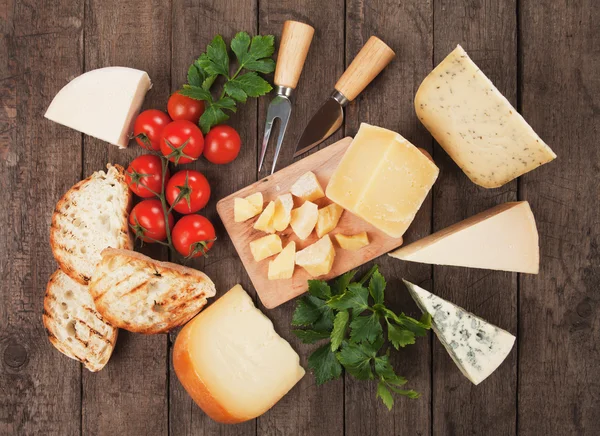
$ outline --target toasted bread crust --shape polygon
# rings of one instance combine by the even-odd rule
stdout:
[[[57,221],[66,204],[72,202],[71,196],[78,191],[86,184],[96,177],[97,172],[95,172],[87,178],[77,183],[66,192],[57,203],[53,212],[50,230],[50,245],[54,256],[61,270],[74,280],[83,285],[87,285],[91,278],[83,273],[76,271],[68,260],[68,251],[58,243],[58,238],[59,226]],[[119,183],[123,184],[126,194],[126,205],[123,205],[127,215],[119,232],[119,244],[122,248],[133,249],[133,241],[128,224],[128,217],[132,202],[132,194],[125,181],[125,169],[121,166],[117,164],[113,165],[107,163],[107,169],[114,167],[118,172],[116,177]]]

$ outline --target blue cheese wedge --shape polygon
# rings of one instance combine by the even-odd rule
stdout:
[[[516,338],[510,333],[491,324],[456,305],[437,296],[403,279],[412,297],[423,312],[432,315],[432,327],[438,338],[462,373],[474,384],[478,385],[496,370],[509,354],[514,344]]]
[[[460,45],[456,47],[425,79],[419,88],[415,98],[416,113],[423,124],[456,163],[474,183],[486,188],[499,187],[520,176],[556,158],[555,154],[534,131],[531,127],[469,57]]]

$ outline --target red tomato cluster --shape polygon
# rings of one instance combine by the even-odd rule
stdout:
[[[129,220],[130,225],[138,238],[147,243],[163,243],[167,239],[180,254],[187,257],[197,257],[206,253],[212,246],[215,239],[215,229],[208,219],[196,213],[206,206],[210,198],[211,190],[209,182],[203,174],[194,170],[181,170],[171,176],[160,155],[177,165],[191,163],[203,155],[212,164],[227,164],[236,159],[240,151],[241,137],[231,126],[219,125],[212,128],[205,137],[197,124],[205,109],[204,102],[192,99],[175,92],[169,99],[167,106],[168,113],[155,109],[147,110],[139,114],[134,124],[135,139],[141,147],[159,154],[142,155],[131,162],[127,170],[126,181],[132,191],[143,199],[132,210]],[[177,220],[173,215],[173,211],[185,216]],[[169,219],[165,220],[165,210]]]

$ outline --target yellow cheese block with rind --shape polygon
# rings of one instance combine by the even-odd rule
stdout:
[[[456,163],[474,183],[486,188],[498,187],[556,158],[555,154],[470,58],[460,44],[427,76],[418,89],[415,99],[415,107],[419,119]]]
[[[317,222],[315,228],[317,235],[320,238],[326,234],[334,229],[337,225],[339,221],[344,210],[342,207],[334,203],[318,210],[318,217]]]
[[[277,256],[275,259],[269,262],[268,271],[268,280],[288,279],[293,276],[295,265],[296,245],[294,241],[291,241]]]
[[[305,201],[303,205],[291,211],[291,219],[290,224],[294,232],[301,240],[305,240],[312,232],[318,220],[318,206],[310,201]]]
[[[294,205],[292,195],[293,194],[288,193],[278,196],[275,202],[275,207],[274,214],[272,220],[272,224],[275,231],[284,231],[288,226],[290,222],[291,218],[291,211]]]
[[[305,269],[311,276],[316,277],[323,275],[328,274],[331,270],[335,256],[335,249],[328,234],[321,238],[321,239],[296,253],[296,264]]]
[[[368,245],[369,241],[367,232],[363,232],[353,235],[336,234],[335,237],[337,241],[341,248],[346,250],[355,251],[360,249]]]
[[[292,186],[290,190],[293,195],[307,201],[314,201],[325,196],[324,192],[316,176],[313,172],[309,171],[301,176]]]
[[[539,239],[535,220],[528,202],[522,201],[502,204],[460,222],[392,252],[390,256],[403,260],[431,264],[448,265],[537,274],[539,269]]]
[[[263,211],[257,220],[254,225],[254,229],[263,231],[267,233],[274,233],[275,231],[273,224],[273,218],[275,211],[275,202],[271,201]]]
[[[271,234],[250,242],[249,246],[254,259],[258,262],[266,258],[276,254],[282,251],[282,244],[281,240],[279,236],[275,234]]]

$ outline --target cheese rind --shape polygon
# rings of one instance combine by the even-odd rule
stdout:
[[[289,191],[295,196],[307,201],[314,201],[325,196],[324,192],[316,176],[313,172],[309,171],[301,176],[292,186]]]
[[[277,256],[275,259],[269,262],[268,271],[268,280],[287,279],[292,277],[294,272],[295,264],[296,245],[294,241],[291,241]]]
[[[271,321],[255,307],[250,296],[238,284],[188,323],[177,336],[173,350],[173,365],[178,378],[190,396],[213,420],[224,423],[238,423],[252,419],[264,413],[280,400],[306,373],[299,363],[299,356],[286,341],[277,334]]]
[[[294,232],[301,240],[305,240],[312,232],[318,220],[318,206],[310,201],[305,201],[303,205],[291,211],[291,219],[290,224]]]
[[[329,273],[331,270],[335,256],[335,250],[330,238],[326,234],[323,238],[296,253],[296,264],[305,269],[311,276],[316,277]]]
[[[539,239],[534,216],[527,201],[504,203],[405,246],[390,253],[390,256],[403,260],[430,264],[447,265],[517,272],[537,274],[539,269]]]
[[[334,229],[337,225],[339,221],[344,210],[342,207],[334,203],[318,210],[318,217],[317,222],[315,228],[317,235],[320,238],[326,234]]]
[[[146,72],[135,69],[123,67],[108,67],[89,71],[73,79],[58,92],[45,113],[45,117],[53,121],[123,148],[127,147],[130,137],[133,132],[133,124],[140,110],[146,93],[151,87],[150,78]]]
[[[369,241],[367,232],[363,232],[353,235],[336,234],[335,236],[337,241],[341,248],[346,250],[355,251],[360,249],[368,245]]]
[[[418,117],[442,147],[473,182],[486,188],[493,188],[501,186],[521,175],[556,158],[555,154],[534,131],[523,118],[470,58],[460,44],[428,75],[418,89],[415,99],[415,106]]]
[[[282,251],[282,244],[281,240],[279,236],[275,234],[271,234],[250,242],[249,245],[252,254],[256,262],[258,262],[266,258],[276,254]]]
[[[394,238],[400,238],[411,223],[438,176],[439,168],[417,148],[400,135],[392,131],[363,123],[354,139],[331,178],[326,191],[328,198]]]
[[[506,358],[510,352],[516,339],[513,335],[452,303],[441,298],[403,279],[412,297],[423,312],[432,315],[432,327],[438,338],[462,373],[475,385],[479,384],[495,371]]]

